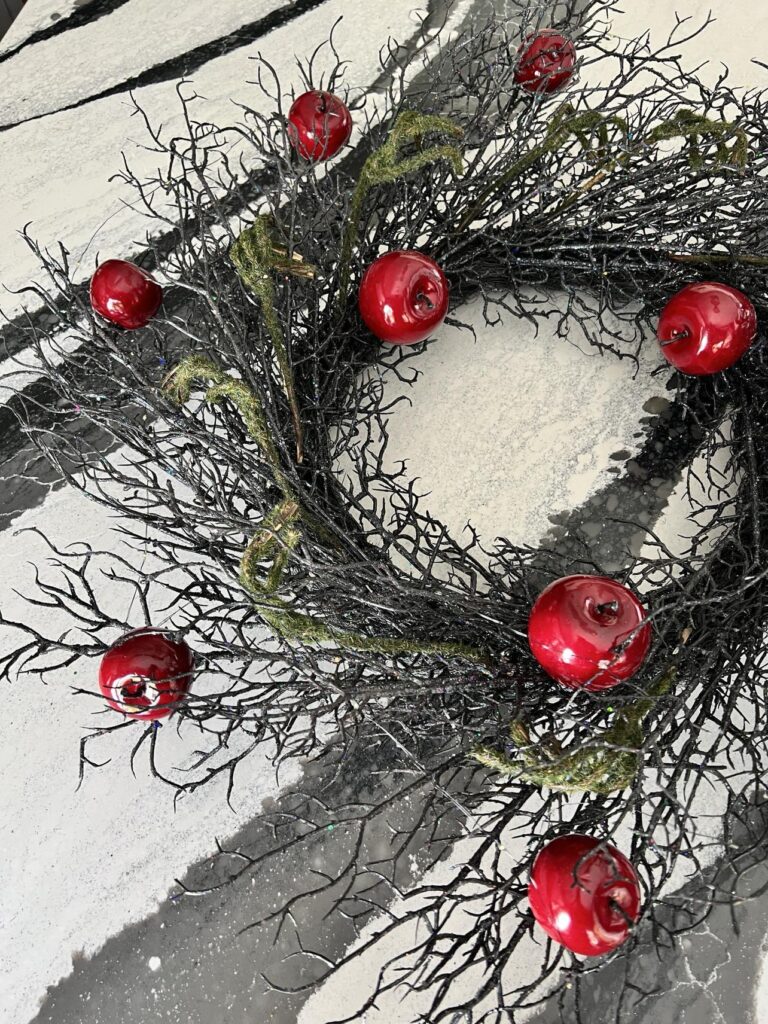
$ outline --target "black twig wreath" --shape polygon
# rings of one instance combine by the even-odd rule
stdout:
[[[471,815],[474,845],[454,877],[433,883],[324,976],[413,919],[427,924],[381,972],[369,1000],[343,1019],[352,1020],[396,985],[429,992],[425,1021],[449,1021],[480,1006],[478,1020],[514,1020],[516,1009],[540,1000],[563,953],[547,943],[525,984],[506,985],[505,968],[532,930],[524,893],[533,852],[564,827],[609,837],[630,823],[627,851],[646,885],[646,914],[658,942],[673,941],[656,901],[682,852],[698,864],[702,849],[690,809],[704,780],[721,786],[731,810],[766,774],[763,632],[768,608],[768,371],[762,337],[736,367],[714,378],[679,378],[673,414],[651,436],[643,457],[681,468],[696,455],[707,479],[709,520],[725,528],[711,550],[678,557],[657,538],[658,560],[632,560],[624,577],[647,587],[654,648],[641,673],[618,691],[574,696],[547,682],[529,654],[524,631],[532,602],[545,581],[576,571],[601,571],[591,555],[460,542],[424,511],[406,474],[386,469],[387,375],[406,377],[421,348],[382,351],[362,329],[353,297],[363,270],[384,248],[419,248],[445,268],[454,305],[479,292],[489,321],[500,311],[532,321],[556,314],[560,336],[577,335],[609,358],[632,359],[652,338],[653,320],[668,297],[689,281],[714,277],[750,295],[762,326],[768,307],[768,97],[704,84],[679,63],[684,23],[661,49],[604,35],[606,3],[593,3],[577,23],[582,82],[554,98],[523,96],[513,85],[520,33],[492,23],[445,46],[429,37],[419,72],[389,54],[388,104],[375,116],[347,96],[362,134],[354,152],[327,171],[293,158],[286,137],[282,87],[263,58],[257,79],[272,112],[242,106],[243,122],[229,129],[192,120],[193,93],[179,86],[188,134],[172,138],[145,124],[162,170],[149,182],[123,170],[151,222],[145,265],[168,278],[163,315],[130,337],[95,318],[62,246],[56,255],[31,242],[52,284],[28,289],[58,319],[55,331],[33,312],[25,329],[43,380],[20,394],[30,437],[68,482],[121,515],[121,531],[137,546],[136,560],[86,546],[54,551],[58,577],[40,577],[30,605],[67,611],[70,629],[52,634],[26,622],[12,622],[1,671],[10,679],[30,670],[61,681],[76,660],[98,655],[138,619],[186,634],[204,676],[176,718],[204,740],[182,775],[160,771],[155,755],[163,730],[127,720],[98,729],[83,743],[82,765],[91,764],[90,741],[132,727],[157,773],[184,792],[224,774],[232,787],[238,763],[257,748],[277,757],[352,755],[361,736],[407,772],[405,781],[370,805],[323,806],[315,795],[301,808],[271,820],[273,843],[265,854],[222,853],[224,884],[298,842],[313,842],[336,813],[360,853],[370,824],[405,794],[422,808],[382,867],[352,856],[316,889],[344,910],[357,892],[358,924],[393,897],[414,837],[427,831],[438,847]],[[135,594],[126,621],[100,598],[104,574]],[[725,445],[739,481],[736,493],[724,493],[709,462]],[[566,1020],[580,1019],[578,963],[560,982]],[[312,60],[302,69],[307,85],[342,92],[340,61],[319,80]],[[454,983],[477,962],[487,965],[470,996]],[[503,860],[503,843],[516,833],[528,846],[516,863]],[[687,928],[707,913],[708,901],[685,907]],[[523,31],[537,27],[538,7],[522,6]],[[473,914],[473,928],[444,929],[456,914]],[[624,991],[643,992],[628,965]],[[275,908],[269,920],[293,913],[290,905]]]

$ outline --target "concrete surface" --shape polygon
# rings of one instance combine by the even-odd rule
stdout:
[[[324,1024],[342,1006],[361,996],[375,966],[375,957],[341,991],[331,986],[305,999],[280,1000],[268,994],[260,973],[278,968],[281,946],[268,929],[238,935],[276,895],[306,889],[309,868],[342,855],[349,836],[335,834],[258,876],[196,902],[170,900],[176,877],[205,878],[216,836],[258,848],[264,843],[257,814],[265,806],[289,806],[295,781],[290,775],[275,779],[265,761],[252,758],[235,791],[235,812],[228,810],[215,786],[174,809],[170,793],[139,770],[135,780],[116,749],[114,761],[76,792],[78,741],[93,705],[30,680],[6,693],[0,722],[0,820],[4,823],[0,865],[0,1019],[4,1024]],[[477,343],[455,332],[429,348],[411,405],[400,407],[394,424],[392,458],[406,458],[432,509],[458,531],[470,519],[487,541],[502,533],[519,543],[561,542],[577,529],[594,538],[607,512],[623,504],[645,513],[669,541],[684,545],[686,504],[684,473],[654,480],[634,476],[628,468],[654,418],[666,414],[665,375],[652,375],[658,363],[652,348],[638,369],[555,342],[544,330],[537,338],[526,323],[481,331]],[[26,283],[38,270],[13,229],[33,218],[35,232],[47,240],[65,239],[85,280],[98,252],[130,256],[145,227],[118,184],[108,180],[127,141],[139,138],[124,92],[95,100],[104,86],[197,48],[279,7],[276,2],[165,3],[159,16],[146,0],[32,1],[0,46],[0,129],[30,116],[37,118],[0,132],[0,278],[10,289]],[[738,910],[742,933],[737,937],[727,910],[687,940],[686,956],[665,958],[661,966],[650,944],[638,955],[638,968],[663,989],[637,1022],[759,1024],[768,1019],[768,981],[761,975],[767,928],[765,895],[745,903]],[[251,74],[248,56],[260,45],[289,82],[294,51],[306,52],[342,12],[339,49],[354,56],[350,80],[365,90],[377,75],[377,51],[389,32],[406,42],[414,33],[413,0],[395,0],[379,6],[333,0],[272,29],[258,45],[213,55],[195,69],[195,85],[203,97],[200,113],[216,121]],[[714,75],[725,60],[744,84],[766,84],[766,72],[749,63],[768,37],[768,9],[752,0],[679,0],[676,10],[701,20],[711,6],[721,21],[690,47],[689,63],[713,62],[703,73]],[[67,491],[52,491],[0,533],[0,551],[8,578],[22,582],[40,548],[18,528],[44,521],[64,540],[103,538],[110,544],[108,518]],[[674,8],[666,0],[628,6],[611,26],[619,37],[650,30],[659,37],[672,25]],[[142,87],[139,99],[152,116],[179,125],[173,80]],[[342,925],[320,921],[320,909],[307,910],[306,927],[328,955],[343,949],[351,937]],[[596,1024],[613,1020],[611,975],[598,973],[589,994]],[[351,762],[338,785],[367,780],[388,751],[364,752]],[[413,1024],[419,1008],[413,1003],[387,1002],[370,1024]],[[644,536],[611,535],[608,539],[616,566],[645,544]],[[765,866],[755,862],[744,884],[759,893]],[[12,317],[22,304],[10,293],[0,305]],[[321,770],[301,784],[323,787]],[[424,869],[414,849],[411,873]],[[375,857],[380,835],[371,836],[370,856]],[[129,142],[134,163],[147,159]],[[160,16],[166,31],[152,31]]]

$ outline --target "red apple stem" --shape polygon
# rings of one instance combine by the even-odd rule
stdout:
[[[619,602],[616,600],[605,602],[596,606],[596,610],[598,614],[603,615],[611,614],[616,615],[619,611]]]
[[[434,308],[434,304],[426,294],[422,292],[418,292],[415,297],[415,300],[419,303],[426,306],[429,310]]]
[[[671,332],[670,337],[664,340],[660,340],[660,344],[662,348],[675,343],[688,337],[690,337],[691,333],[687,328],[682,328]]]
[[[326,97],[324,93],[321,93],[319,99],[318,107],[318,111],[322,114],[327,113],[328,106]]]
[[[146,689],[146,682],[142,680],[137,680],[126,684],[121,687],[120,693],[123,700],[133,699],[144,696]]]
[[[612,911],[623,919],[628,928],[632,928],[636,922],[633,919],[629,917],[619,902],[613,898],[609,898],[609,905]]]

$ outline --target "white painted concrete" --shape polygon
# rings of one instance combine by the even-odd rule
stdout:
[[[69,971],[73,954],[92,952],[127,923],[149,914],[186,866],[211,852],[214,836],[231,834],[276,786],[265,762],[251,758],[236,796],[237,814],[229,812],[215,786],[182,802],[174,814],[171,793],[141,774],[134,782],[117,748],[112,766],[90,775],[82,791],[75,793],[78,741],[91,716],[88,698],[69,696],[69,679],[45,689],[34,679],[6,691],[0,734],[0,819],[7,824],[0,863],[0,1002],[11,1024],[22,1024],[32,1016],[45,989]],[[587,355],[523,324],[506,323],[503,328],[482,331],[476,344],[466,335],[448,333],[424,355],[411,409],[400,408],[393,422],[393,457],[409,458],[409,472],[421,478],[433,511],[458,530],[471,518],[487,543],[500,533],[519,543],[537,544],[554,511],[567,509],[603,484],[611,450],[632,449],[644,401],[663,391],[663,378],[650,379],[655,353],[644,354],[639,374],[633,378],[630,365]],[[31,219],[40,238],[66,240],[87,277],[97,253],[128,255],[144,224],[135,210],[120,206],[127,194],[109,178],[126,146],[137,167],[151,166],[134,145],[141,135],[124,97],[113,97],[0,135],[1,217],[4,228],[0,279],[16,288],[38,273],[31,258],[11,229]],[[415,29],[409,16],[414,0],[392,0],[371,15],[370,5],[332,0],[324,8],[272,34],[262,47],[288,85],[293,79],[293,53],[306,53],[341,11],[346,15],[336,35],[340,51],[354,56],[349,81],[364,87],[375,74],[378,49],[390,30],[402,38]],[[764,81],[747,57],[768,37],[768,13],[749,0],[680,0],[677,9],[700,16],[711,6],[723,21],[693,45],[690,61],[727,58],[741,82]],[[253,68],[243,51],[212,62],[195,76],[200,116],[227,121]],[[25,524],[45,520],[62,540],[108,538],[108,521],[96,508],[67,492],[24,517]],[[652,25],[655,39],[673,19],[667,0],[629,6],[614,22],[614,33],[628,37]],[[30,579],[23,564],[41,552],[26,536],[1,536],[0,553],[7,580]],[[181,123],[171,83],[141,90],[140,102],[172,132]],[[328,985],[304,1011],[304,1024],[322,1024],[337,1007],[338,990]],[[416,1007],[392,1001],[370,1020],[380,1024],[410,1024]],[[49,0],[29,0],[16,38],[49,17]],[[20,57],[12,84],[18,98],[35,87],[29,68]],[[667,538],[684,534],[685,500],[664,523]],[[352,983],[361,991],[377,960],[373,957]],[[19,299],[7,295],[0,303],[8,313],[19,309]],[[176,41],[180,46],[199,29],[190,22]],[[764,979],[761,1011],[768,1020],[768,978]],[[91,87],[90,68],[83,66],[83,87]],[[203,3],[187,5],[209,20]],[[21,607],[9,596],[9,614]],[[169,753],[184,754],[182,742]],[[207,5],[221,12],[228,4]]]
[[[13,49],[26,40],[35,32],[49,27],[72,13],[78,5],[78,0],[30,0],[24,7],[0,42],[0,53]]]
[[[467,330],[453,327],[442,328],[438,339],[408,369],[420,373],[414,387],[395,383],[387,389],[387,399],[408,398],[394,409],[389,420],[388,468],[393,471],[401,460],[407,463],[407,477],[418,481],[417,491],[426,496],[423,507],[439,517],[456,537],[470,521],[487,548],[499,535],[518,545],[536,545],[552,525],[552,516],[580,505],[609,481],[614,452],[638,453],[644,435],[639,428],[647,401],[668,395],[666,370],[653,376],[661,361],[655,344],[642,347],[637,367],[632,360],[600,355],[583,341],[558,339],[554,320],[543,321],[536,327],[501,310],[499,324],[486,325],[479,298],[458,309],[455,316],[475,329],[476,341]]]
[[[79,743],[86,730],[115,723],[117,717],[103,713],[98,698],[71,693],[73,687],[96,691],[97,663],[87,661],[44,687],[34,674],[3,688],[3,712],[0,722],[0,820],[3,824],[0,866],[0,1019],[15,1024],[32,1018],[47,986],[71,971],[72,957],[91,954],[126,924],[152,913],[188,865],[213,852],[215,837],[229,836],[257,812],[263,800],[299,775],[298,767],[281,769],[279,783],[265,756],[250,758],[246,761],[232,810],[226,804],[224,786],[217,783],[174,804],[173,791],[150,777],[144,757],[138,757],[134,779],[126,757],[140,730],[138,722],[103,746],[113,763],[87,774],[83,787],[77,791]],[[10,588],[31,591],[34,560],[42,568],[47,552],[40,540],[19,530],[38,525],[58,544],[85,537],[93,546],[128,553],[112,530],[113,520],[99,507],[72,491],[59,491],[41,507],[17,520],[17,529],[0,534],[0,555],[5,583],[2,612],[8,617],[25,619],[30,610]],[[160,747],[165,768],[188,763],[196,742],[190,729],[180,731],[165,725]],[[39,621],[52,633],[67,620],[58,610],[48,609]],[[112,599],[126,609],[131,598],[113,588]],[[141,624],[134,606],[135,625]]]
[[[212,4],[197,0],[164,0],[160,5],[153,0],[132,0],[110,14],[88,24],[27,48],[0,66],[0,125],[56,110],[126,81],[147,69],[233,31],[287,6],[286,0],[230,0],[223,4]]]

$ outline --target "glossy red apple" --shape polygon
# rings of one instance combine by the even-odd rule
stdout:
[[[610,688],[631,677],[641,667],[650,646],[651,630],[642,604],[629,588],[610,578],[590,575],[573,575],[556,580],[541,593],[531,611],[528,624],[528,638],[531,651],[542,668],[553,678],[565,686],[596,691]]]
[[[157,311],[162,301],[163,294],[162,289],[147,272],[130,262],[111,258],[98,267],[91,280],[90,287],[90,301],[95,312],[106,319],[126,329],[137,329],[145,326]]]
[[[627,939],[631,926],[639,917],[641,893],[637,875],[630,861],[616,848],[593,837],[576,833],[559,837],[547,844],[536,856],[531,873],[528,893],[530,907],[537,922],[552,939],[578,955],[595,956],[613,951]]]
[[[293,148],[305,159],[315,162],[329,160],[348,142],[352,128],[352,118],[346,105],[335,95],[326,91],[313,90],[300,95],[292,104],[288,116],[288,135]]]
[[[515,82],[529,92],[552,93],[563,87],[573,75],[576,61],[576,53],[574,45],[570,39],[555,30],[545,29],[527,38],[520,47],[518,63],[515,73]]]
[[[367,269],[360,284],[358,300],[361,315],[367,327],[379,339],[390,344],[409,345],[425,340],[441,325],[447,313],[449,300],[449,290],[446,278],[440,266],[424,254],[413,250],[387,252],[375,260]]]
[[[657,334],[665,358],[674,366],[686,374],[699,376],[713,374],[728,368],[743,356],[755,338],[757,327],[755,308],[747,296],[737,289],[718,282],[698,282],[686,286],[674,295],[663,309],[658,323]]]
[[[149,627],[128,632],[103,655],[99,671],[99,687],[111,708],[138,719],[154,720],[169,716],[184,699],[190,687],[194,665],[193,653],[184,641],[177,641],[167,634]]]

